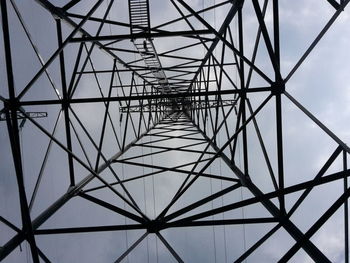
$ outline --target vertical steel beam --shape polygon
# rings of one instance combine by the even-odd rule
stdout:
[[[348,202],[348,198],[344,203],[344,249],[345,263],[349,263],[349,215]],[[343,169],[345,172],[348,168],[347,161],[347,155],[346,151],[343,151]],[[344,177],[344,193],[348,188],[348,178],[346,177]]]
[[[283,141],[282,118],[282,104],[281,95],[284,90],[284,84],[282,83],[282,79],[280,71],[280,50],[279,27],[279,11],[278,0],[273,0],[273,12],[274,46],[274,59],[276,64],[275,75],[275,84],[274,91],[276,99],[276,122],[277,144],[277,151],[278,179],[279,187],[282,191],[284,187],[284,169],[283,146]],[[285,214],[285,199],[284,195],[280,195],[279,199],[281,215]]]
[[[58,48],[63,50],[59,53],[60,70],[61,76],[62,91],[63,97],[62,109],[64,113],[65,129],[66,135],[67,149],[69,150],[68,157],[69,173],[70,183],[70,187],[74,186],[75,184],[74,169],[73,158],[71,153],[72,151],[72,142],[70,125],[69,120],[70,120],[69,113],[69,103],[67,89],[66,76],[65,63],[63,46],[62,35],[61,21],[58,19],[56,19],[56,24],[58,44]]]
[[[242,130],[243,152],[244,172],[246,176],[249,176],[249,171],[248,152],[247,131],[247,129],[245,125]],[[243,30],[243,22],[242,9],[238,9],[238,27],[239,51],[244,57],[244,43],[243,37],[244,39]],[[245,79],[244,62],[242,58],[240,56],[239,63],[240,87],[243,91],[245,88]],[[246,93],[242,92],[240,96],[241,100],[240,106],[241,108],[241,113],[242,123],[246,123]],[[238,140],[238,137],[235,139]]]
[[[11,49],[7,8],[7,0],[1,0],[1,13],[2,21],[3,39],[5,52],[6,66],[7,80],[9,97],[9,101],[6,106],[6,116],[9,139],[10,137],[12,155],[15,168],[20,203],[23,232],[16,235],[23,235],[29,241],[32,257],[34,263],[39,263],[39,258],[32,227],[26,194],[23,173],[21,150],[17,117],[18,106],[14,84],[12,59],[11,54]]]

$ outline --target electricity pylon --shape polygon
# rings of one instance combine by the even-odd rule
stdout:
[[[119,247],[111,261],[132,260],[132,253],[150,260],[151,235],[155,238],[158,250],[167,251],[176,262],[193,262],[194,255],[181,246],[181,241],[170,234],[171,229],[184,229],[190,234],[193,229],[213,229],[205,236],[213,242],[214,263],[225,250],[224,262],[243,262],[265,248],[270,239],[279,239],[281,231],[288,236],[289,244],[277,249],[280,253],[279,262],[293,261],[301,250],[307,258],[316,262],[334,261],[313,238],[339,212],[343,235],[342,258],[349,263],[348,200],[349,196],[347,160],[350,148],[296,99],[287,88],[291,79],[344,10],[349,1],[323,0],[318,3],[331,13],[328,21],[287,74],[282,74],[280,23],[281,19],[279,0],[223,1],[200,7],[182,0],[165,1],[175,17],[162,17],[162,23],[154,27],[152,9],[163,8],[163,1],[129,0],[127,5],[111,0],[80,1],[72,0],[60,7],[55,1],[36,0],[36,8],[46,12],[51,31],[39,41],[29,32],[37,30],[29,25],[38,18],[26,15],[25,4],[18,6],[15,0],[1,0],[2,37],[7,90],[1,91],[3,129],[7,128],[8,144],[11,150],[19,204],[20,224],[7,213],[1,214],[0,221],[11,235],[0,247],[0,261],[11,258],[24,241],[28,245],[33,262],[51,262],[54,249],[41,237],[50,237],[53,243],[62,234],[68,243],[72,235],[107,233],[122,237],[115,246]],[[294,160],[285,157],[285,149],[290,142],[286,135],[284,110],[287,104],[307,117],[334,146],[317,169],[300,180],[286,172],[286,165]],[[341,185],[334,194],[336,198],[327,202],[327,209],[318,210],[308,223],[300,224],[299,219],[309,215],[305,211],[309,198],[318,188],[327,189],[334,183]],[[238,232],[230,237],[227,229],[245,232],[240,236],[241,250],[232,246]],[[257,226],[265,233],[256,236],[247,230],[251,224]],[[21,56],[16,53],[25,45],[31,49],[31,56]],[[101,208],[108,212],[99,225],[94,223]],[[46,59],[42,59],[43,38],[47,46],[52,46]],[[78,211],[88,203],[89,215],[83,218]],[[31,108],[47,117],[35,120]],[[23,34],[19,44],[14,38],[19,34]],[[147,245],[144,251],[137,250],[142,243]],[[22,119],[26,119],[26,126],[18,127]],[[203,255],[210,255],[210,251],[203,249]],[[225,249],[219,249],[219,238]],[[39,156],[41,160],[39,165],[34,162]],[[84,253],[96,254],[93,249]],[[305,151],[302,144],[298,151]],[[312,136],[301,132],[300,136]]]

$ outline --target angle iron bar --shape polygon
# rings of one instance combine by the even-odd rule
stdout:
[[[41,55],[40,54],[38,49],[33,40],[21,14],[14,0],[10,0],[11,4],[24,31],[26,36],[30,43],[42,67],[45,63]],[[48,69],[45,69],[45,73],[52,87],[58,98],[62,98],[61,97],[55,84],[48,71]]]
[[[187,139],[186,137],[193,135],[199,134],[199,132],[197,131],[191,131],[186,134],[180,135],[172,135],[156,134],[147,134],[147,136],[162,137],[166,138],[179,139],[183,139],[183,138]],[[199,138],[194,138],[197,139]]]
[[[180,222],[191,221],[221,213],[256,203],[262,203],[270,199],[278,197],[282,193],[285,195],[299,191],[307,188],[329,183],[330,182],[350,177],[350,170],[344,171],[325,176],[317,179],[308,181],[295,185],[287,187],[282,190],[279,190],[272,192],[261,194],[259,196],[247,199],[242,201],[204,212],[200,213],[199,214],[178,220],[180,224]],[[281,222],[285,224],[287,219],[283,218]],[[327,261],[316,261],[319,262],[329,262]],[[292,232],[291,235],[293,236],[295,233]]]
[[[163,221],[167,222],[180,216],[190,211],[192,211],[196,208],[216,199],[217,198],[237,189],[242,186],[239,181],[238,183],[221,190],[220,191],[210,195],[187,206],[176,211],[164,217]]]
[[[158,126],[155,130],[162,130],[157,132],[151,133],[149,134],[156,134],[154,135],[160,134],[171,133],[179,131],[183,132],[188,131],[192,132],[193,131],[197,131],[191,127],[186,125],[185,127],[178,128],[174,128],[170,126],[171,127],[163,127],[159,128]],[[186,147],[190,147],[188,144]]]
[[[348,153],[350,153],[350,148],[338,137],[330,130],[320,121],[309,111],[292,96],[286,91],[285,90],[284,94],[287,98],[303,112],[318,126],[330,137],[337,143]]]
[[[181,258],[172,247],[160,233],[161,232],[156,232],[157,237],[158,237],[169,251],[177,261],[177,262],[181,263],[185,263],[184,262]]]
[[[125,23],[118,21],[109,20],[107,19],[103,20],[103,19],[91,16],[91,17],[88,18],[89,21],[100,22],[104,21],[104,23],[112,25],[116,25],[118,26],[130,28],[130,24],[129,23]],[[79,14],[68,12],[66,12],[67,17],[77,18],[81,19],[85,17],[85,16]],[[103,44],[101,44],[101,48],[109,50],[108,49],[111,47],[108,47],[116,42],[114,41],[109,43]],[[158,28],[151,28],[151,31],[156,32],[156,33],[169,32],[169,31],[157,29]],[[197,39],[196,37],[190,36],[183,36],[187,38]],[[144,29],[145,28],[137,25],[134,26],[140,29]],[[206,41],[212,41],[209,39],[203,39]]]
[[[214,9],[223,5],[225,5],[229,3],[232,3],[232,0],[228,0],[230,1],[225,1],[211,6],[198,11],[197,12],[198,14],[206,12],[212,9]],[[189,17],[193,16],[193,14],[189,14],[184,17],[178,18],[171,21],[166,22],[155,27],[152,29],[157,29],[165,26],[182,20]]]
[[[232,80],[230,76],[226,71],[223,66],[216,58],[213,54],[213,52],[211,52],[209,56],[209,62],[211,57],[214,61],[215,61],[216,65],[220,67],[221,71],[225,73],[225,75],[230,82],[234,88],[237,88],[235,84]],[[173,0],[171,0],[172,4],[176,7],[177,10],[185,20],[192,30],[195,30],[194,26],[192,25],[181,10],[175,3]],[[210,48],[207,47],[206,43],[202,40],[200,38],[200,42],[208,52],[210,52]],[[210,67],[211,65],[210,63],[206,66]],[[226,30],[225,29],[224,34],[226,34]],[[204,66],[202,63],[202,70]],[[193,82],[193,79],[190,81]],[[208,71],[209,73],[209,68]]]
[[[223,100],[219,94],[216,99],[218,102],[216,106],[215,115],[216,113],[215,119],[215,123],[214,132],[217,130],[219,114],[219,103],[223,104],[222,103]],[[214,67],[214,71],[216,83],[218,91],[220,91],[222,82],[223,70],[220,70],[219,77],[217,76],[217,72],[216,67]],[[223,45],[222,48],[221,53],[221,57],[220,64],[221,66],[224,62],[226,45]],[[224,38],[226,38],[226,31],[227,33],[226,29],[224,33]],[[226,122],[225,128],[227,128],[227,124]],[[232,151],[232,149],[230,146],[230,150]]]
[[[164,171],[169,171],[179,173],[187,174],[190,172],[187,170],[179,169],[172,167],[167,167],[155,165],[148,164],[142,163],[133,162],[127,161],[117,160],[119,161],[114,161],[116,162],[128,165],[145,167],[147,168],[158,169]],[[211,174],[201,173],[193,171],[190,173],[193,175],[207,177],[212,177],[212,175]]]
[[[247,257],[249,256],[259,247],[267,240],[276,232],[283,226],[280,223],[275,226],[267,233],[255,243],[247,250],[237,259],[233,262],[236,263],[240,263],[246,260]]]
[[[69,2],[62,7],[62,9],[66,11],[74,6],[80,2],[80,0],[70,0]]]
[[[212,157],[210,161],[205,164],[203,168],[199,171],[199,174],[194,177],[186,186],[186,184],[190,177],[191,173],[189,174],[186,179],[181,186],[172,200],[163,211],[159,216],[160,217],[164,217],[167,212],[171,207],[189,188],[196,180],[200,175],[200,173],[203,173],[210,165],[221,153],[231,142],[234,138],[235,139],[244,126],[248,124],[252,117],[256,115],[265,105],[270,99],[273,95],[269,95],[258,108],[255,112],[246,122],[247,123],[242,124],[241,128],[235,132],[227,142],[222,146],[220,150],[216,150],[217,153]],[[203,152],[198,159],[199,161],[202,158],[209,147],[211,144],[213,147],[213,141],[215,137],[215,133],[210,140],[208,137],[207,139],[206,134],[202,132],[203,138],[209,142]],[[224,118],[224,119],[220,125],[220,128],[226,120],[226,118]],[[193,123],[194,127],[195,126],[201,131],[200,127]],[[197,167],[195,166],[194,166],[191,171],[192,172]],[[244,186],[243,182],[242,183]]]
[[[279,188],[283,189],[285,184],[284,181],[284,166],[283,143],[283,135],[282,112],[282,104],[281,93],[284,89],[284,85],[278,84],[281,83],[282,78],[280,70],[280,45],[279,22],[279,7],[278,0],[273,0],[272,4],[273,12],[273,30],[274,50],[272,50],[272,45],[270,41],[264,20],[262,16],[260,8],[259,3],[255,1],[256,7],[256,12],[258,16],[259,21],[263,36],[265,40],[266,45],[270,48],[272,53],[270,55],[273,65],[275,69],[275,81],[277,85],[274,88],[275,95],[276,123],[277,154],[278,183]],[[284,195],[279,196],[280,209],[281,213],[286,213],[285,204],[285,199]]]
[[[27,115],[28,115],[32,118],[44,118],[48,116],[47,112],[30,112],[26,111]],[[24,120],[27,118],[19,111],[17,111],[16,115],[16,119],[18,120],[22,119]],[[0,121],[6,121],[6,114],[3,110],[3,112],[0,112]]]
[[[265,146],[260,130],[257,122],[256,118],[253,118],[253,122],[255,131],[259,141],[260,146],[264,156],[265,162],[269,171],[269,174],[271,178],[271,180],[276,191],[278,188],[277,182],[276,180],[271,163]],[[251,115],[253,112],[253,110],[249,99],[247,97],[247,103],[248,109]]]
[[[30,246],[32,257],[34,263],[39,263],[39,258],[36,246],[36,243],[31,222],[31,218],[26,195],[25,186],[23,175],[22,157],[21,154],[19,134],[18,123],[16,119],[16,111],[12,111],[7,113],[7,124],[8,134],[10,139],[10,143],[12,155],[14,165],[19,197],[20,207],[20,213],[23,232],[24,237],[29,242]],[[14,88],[9,82],[9,90]],[[0,261],[2,256],[3,250],[0,250]],[[22,235],[22,232],[21,232],[16,235]],[[5,9],[2,5],[2,10]],[[3,11],[1,15],[4,15]],[[10,114],[12,115],[10,120]]]
[[[240,0],[235,1],[234,5],[233,6],[230,10],[221,28],[217,31],[208,23],[201,17],[189,6],[182,0],[176,0],[179,2],[191,13],[193,13],[196,18],[216,35],[216,41],[213,42],[212,48],[211,52],[208,52],[203,62],[207,62],[206,61],[209,57],[211,53],[219,41],[220,40],[224,43],[231,49],[251,67],[266,81],[271,84],[272,84],[272,82],[270,78],[265,75],[262,71],[253,64],[244,56],[230,43],[225,39],[221,36],[226,29],[236,13],[242,6],[244,1]],[[202,69],[200,67],[198,70]],[[195,75],[194,80],[196,77]],[[216,43],[215,45],[213,44]]]
[[[0,216],[0,222],[1,222],[13,230],[18,233],[22,232],[23,231],[16,226],[6,219],[4,217]]]
[[[201,176],[203,177],[210,178],[218,180],[221,180],[229,182],[239,183],[239,181],[238,179],[220,176],[215,175],[211,174],[207,174],[203,173]],[[157,171],[142,175],[133,177],[128,179],[125,179],[121,182],[128,182],[143,178],[148,177],[152,175],[163,173],[169,170],[165,169],[162,169]],[[99,186],[101,187],[97,187],[89,189],[83,192],[88,192],[100,189],[105,188],[105,186]],[[173,168],[177,168],[186,166],[189,164],[184,164],[186,165],[181,165],[173,167]],[[119,184],[119,182],[115,182],[110,185],[115,185]],[[207,159],[203,160],[201,162],[207,161]]]
[[[235,114],[237,115],[236,120],[235,131],[237,131],[239,129],[242,117],[242,107],[238,107],[238,112]],[[237,139],[233,141],[232,150],[232,160],[234,160],[234,157],[235,155],[238,142],[238,139]],[[242,100],[241,96],[240,96],[236,99],[238,99]]]
[[[332,154],[328,159],[314,178],[314,180],[315,180],[322,177],[340,154],[342,150],[341,146],[338,146]],[[303,193],[301,194],[297,200],[293,205],[288,212],[287,216],[289,217],[293,216],[292,215],[302,203],[304,200],[312,190],[313,188],[311,185],[309,188],[305,189]]]
[[[96,170],[94,173],[99,180],[103,183],[111,190],[129,205],[134,209],[139,212],[142,216],[146,217],[141,211],[138,206],[136,202],[129,192],[123,184],[121,184],[121,186],[123,190],[126,194],[130,201],[125,198],[124,195],[122,195],[113,188],[108,184],[99,176],[97,176],[98,172]],[[87,130],[81,122],[71,107],[71,111],[73,115],[76,119],[83,130],[95,148],[96,149],[98,149],[98,147]],[[114,170],[113,170],[111,166],[111,162],[101,153],[101,156],[104,162],[107,163],[107,167],[108,167],[112,174],[116,179],[118,181],[120,181],[120,179]],[[88,167],[84,165],[82,165],[86,168]],[[80,158],[76,160],[80,161]],[[92,169],[89,169],[90,173]]]
[[[81,73],[77,73],[79,65],[81,60],[81,56],[83,51],[84,45],[84,43],[81,43],[79,46],[78,52],[75,60],[75,64],[73,70],[69,84],[68,91],[69,97],[72,98],[74,94],[82,75]],[[86,57],[81,67],[79,72],[80,72],[84,71],[88,61],[88,58],[91,54],[93,50],[94,46],[92,44],[89,50],[86,55]],[[75,76],[78,75],[78,77]]]
[[[81,28],[85,23],[86,22],[88,17],[91,16],[103,1],[104,0],[99,0],[89,11],[86,16],[73,30],[62,44],[51,56],[47,61],[44,66],[40,68],[40,69],[35,75],[26,85],[24,88],[16,98],[21,99],[25,94],[32,86],[34,83],[48,67],[54,60],[62,51],[69,42],[69,41]],[[49,5],[53,7],[53,5],[46,0],[36,0],[36,1],[45,6],[45,4],[49,3]]]
[[[242,184],[247,187],[254,196],[259,197],[264,195],[259,188],[255,186],[251,180],[241,172],[239,168],[229,160],[227,156],[223,153],[223,149],[225,149],[230,142],[237,134],[236,132],[221,148],[217,148],[216,144],[203,133],[203,136],[206,137],[210,144],[217,152],[220,156],[236,175],[240,179],[242,180]],[[317,261],[330,262],[324,254],[309,240],[303,244],[304,251],[308,253],[310,257]],[[301,240],[303,237],[303,233],[289,220],[285,218],[283,226],[292,237],[297,241]],[[280,217],[281,215],[280,210],[275,206],[273,202],[268,199],[267,199],[260,201],[272,215],[276,217]],[[271,99],[272,95],[270,95],[257,109],[254,114],[253,114],[247,119],[246,123],[241,126],[240,131],[242,128],[242,126],[247,124],[265,104],[269,100]],[[200,172],[204,171],[209,165],[210,161],[202,169]],[[281,195],[279,191],[279,195]]]
[[[254,65],[256,58],[257,54],[260,40],[261,36],[261,31],[260,27],[259,27],[256,34],[254,46],[251,58],[251,61]],[[249,67],[249,71],[246,79],[246,88],[249,88],[252,75],[253,71],[253,68]],[[268,0],[265,0],[263,5],[262,12],[261,11],[263,19],[265,18],[265,16],[268,4]],[[231,38],[233,37],[230,34]]]
[[[37,247],[38,254],[42,260],[46,263],[51,263],[51,262],[45,254]]]
[[[194,221],[188,222],[175,223],[170,222],[165,224],[162,228],[183,227],[189,227],[206,226],[227,225],[235,225],[256,224],[277,223],[279,223],[279,220],[273,217],[266,217],[262,218],[256,217],[258,218],[251,218],[233,219],[211,220]]]
[[[97,153],[95,165],[95,171],[97,171],[99,164],[103,144],[104,136],[106,128],[108,114],[110,103],[111,102],[106,102],[104,115],[102,124],[101,131]],[[112,93],[112,86],[114,79],[114,77],[115,75],[113,71],[111,75],[109,89],[107,97],[110,97]],[[112,69],[115,70],[116,64],[116,60],[114,60]]]
[[[222,71],[226,74],[225,75],[230,82],[234,88],[237,88],[235,84],[232,80],[229,74],[227,74],[226,70],[224,70],[223,66],[216,58],[213,54],[213,52],[207,46],[204,41],[200,39],[201,44],[202,44],[207,51],[209,61],[210,63],[210,58],[213,58],[217,66],[219,66],[221,70]],[[174,0],[171,0],[172,4],[176,7],[177,10],[185,20],[188,25],[189,25],[191,29],[195,31],[195,29],[194,27],[186,17],[179,7],[175,4]],[[205,58],[201,60],[203,61],[199,67],[200,67],[203,69],[206,63]],[[196,74],[191,81],[192,84],[195,78],[197,74],[195,73]],[[209,62],[207,66],[210,67],[211,65]],[[199,70],[197,66],[197,73],[198,71]],[[226,29],[224,32],[225,35],[226,31]],[[209,68],[208,71],[209,73]],[[203,63],[204,61],[204,65]]]
[[[98,171],[96,172],[92,169],[73,153],[71,152],[61,143],[54,137],[49,134],[49,132],[32,119],[29,120],[40,130],[46,135],[50,138],[52,138],[55,143],[62,149],[67,152],[71,153],[73,158],[86,169],[96,178],[104,184],[115,194],[123,200],[131,207],[136,211],[142,216],[147,219],[147,216],[142,213],[142,212],[135,201],[127,190],[123,184],[121,184],[122,187],[127,196],[129,197],[130,201],[127,199],[125,197],[112,187],[100,176]],[[116,179],[120,181],[119,177],[117,176],[115,172],[111,167],[111,162],[106,159],[102,155],[107,166],[115,177]],[[97,148],[95,144],[93,145]]]
[[[70,117],[69,114],[69,104],[65,102],[67,101],[68,97],[66,78],[65,62],[64,55],[64,51],[63,48],[59,54],[60,75],[62,91],[63,95],[63,101],[62,108],[64,116],[64,122],[65,134],[68,152],[67,153],[70,183],[70,187],[75,185],[75,174],[74,167],[73,158],[70,152],[72,152],[72,148],[71,129],[69,122]],[[61,20],[55,20],[56,24],[56,30],[58,46],[60,50],[63,44],[62,35]]]
[[[349,263],[349,211],[348,198],[344,203],[344,255],[345,263]],[[343,153],[343,169],[345,172],[348,168],[347,159],[347,154],[344,150]],[[348,178],[344,178],[344,193],[348,188]]]
[[[294,74],[300,66],[309,55],[318,43],[323,37],[344,9],[348,4],[350,0],[343,0],[340,6],[327,23],[311,44],[292,69],[284,80],[284,83],[287,83],[288,81]]]
[[[205,218],[211,216],[221,213],[234,210],[254,204],[261,203],[267,200],[275,198],[282,193],[286,195],[298,192],[306,189],[310,187],[314,187],[330,183],[338,180],[342,180],[350,177],[350,170],[333,173],[323,177],[311,180],[306,181],[298,184],[286,187],[282,190],[278,189],[278,190],[266,193],[262,193],[258,196],[249,198],[244,200],[233,203],[217,208],[212,209],[193,215],[177,220],[178,221],[182,220],[184,221],[192,221]]]
[[[152,145],[154,146],[148,146],[151,148],[161,149],[165,149],[167,151],[182,151],[194,153],[201,153],[203,152],[199,150],[185,149],[184,148],[184,147],[188,147],[188,145],[182,146],[183,147],[174,148],[162,146],[158,146]],[[124,159],[122,160],[127,160],[137,158],[142,156],[138,156],[136,157],[132,157]],[[206,154],[216,154],[213,152],[206,152]],[[146,156],[148,155],[144,155],[141,157]],[[137,146],[136,144],[135,146]]]
[[[138,33],[134,34],[116,35],[94,36],[85,37],[77,38],[72,38],[69,43],[84,42],[89,42],[115,40],[120,40],[120,39],[124,40],[142,38],[148,39],[149,38],[153,38],[170,37],[183,36],[196,35],[211,34],[213,33],[209,30],[198,30],[194,32],[192,31],[170,31],[151,33]]]
[[[39,188],[42,177],[44,173],[51,148],[53,140],[50,138],[48,145],[46,149],[44,157],[42,163],[41,161],[41,166],[38,175],[32,194],[30,198],[29,207],[29,211],[31,211],[34,204],[35,199]],[[54,136],[55,136],[56,131],[60,118],[62,115],[62,110],[59,111],[59,112],[52,131],[51,135]]]
[[[81,227],[61,228],[39,229],[35,230],[35,235],[52,235],[63,234],[84,233],[100,232],[113,231],[138,230],[146,228],[141,224],[126,224],[124,225],[113,225],[95,226]]]
[[[299,249],[303,247],[303,246],[307,241],[311,239],[311,238],[338,209],[347,201],[350,196],[350,188],[348,188],[331,206],[327,211],[325,211],[321,217],[316,221],[302,237],[300,240],[297,240],[296,244],[290,249],[288,251],[279,261],[281,263],[287,262],[292,257],[296,254]],[[319,262],[326,262],[324,261],[316,261]]]
[[[120,147],[120,144],[115,127],[114,122],[113,122],[109,111],[106,111],[108,118],[110,124],[115,138],[117,142],[119,147]],[[84,43],[85,48],[87,52],[89,55],[87,56],[86,61],[87,62],[89,62],[92,69],[94,70],[94,65],[90,56],[91,54],[90,55],[88,52],[92,52],[93,46],[93,44],[91,47],[89,51],[88,50],[86,45]],[[96,81],[98,89],[102,98],[106,97],[103,94],[101,85],[99,80],[97,74],[94,74],[94,77]],[[107,101],[103,103],[106,109],[108,108],[106,107],[110,105],[109,104]],[[112,5],[113,1],[111,1],[108,7],[109,9]],[[114,59],[114,64],[113,64],[116,68],[116,59]],[[114,74],[112,74],[113,80],[114,78]],[[112,92],[111,88],[112,86],[110,88],[110,92]],[[73,95],[73,91],[71,95],[72,97]],[[134,128],[133,121],[132,123],[132,124]],[[110,93],[109,96],[110,98]]]
[[[86,17],[88,19],[92,16],[90,15],[83,16],[80,18],[82,18],[81,22],[79,24],[75,23],[72,19],[70,19],[67,12],[63,12],[63,10],[59,8],[58,8],[52,4],[47,0],[35,0],[53,15],[58,17],[64,20],[67,24],[71,26],[75,29],[78,28],[82,21],[85,21]],[[115,59],[122,65],[126,68],[130,68],[127,64],[127,63],[110,51],[104,48],[105,47],[101,43],[96,41],[97,42],[93,42],[99,46],[101,50],[105,51],[108,55]],[[81,27],[80,26],[79,30],[81,34],[87,36],[91,36],[90,34]],[[107,19],[100,19],[100,22],[103,23]],[[136,74],[139,76],[137,73]]]
[[[249,175],[248,142],[246,125],[242,130],[242,135],[243,153],[243,157],[244,171],[245,175]],[[242,9],[238,9],[238,37],[239,41],[238,45],[239,45],[238,49],[241,54],[244,55],[243,28],[243,24]],[[240,56],[239,63],[240,87],[241,89],[245,89],[244,83],[245,81],[245,71],[244,62],[242,58]],[[240,99],[241,105],[240,104],[241,109],[241,114],[242,123],[246,123],[246,97],[244,92],[242,95],[241,93],[241,101]]]
[[[17,111],[15,86],[13,74],[13,69],[10,37],[8,19],[8,13],[6,0],[2,0],[1,3],[1,16],[3,36],[3,40],[5,52],[5,59],[8,91],[9,95],[9,101],[10,111],[6,110],[6,121],[12,156],[17,184],[20,207],[20,213],[23,230],[24,238],[29,241],[32,258],[34,263],[39,263],[39,258],[36,246],[36,243],[31,222],[31,218],[27,200],[23,175],[23,171],[21,149],[17,116]],[[3,247],[0,251],[0,261],[2,260],[2,256],[5,252]],[[17,235],[22,235],[22,233],[18,233]]]
[[[78,195],[83,198],[98,205],[115,212],[137,222],[142,224],[148,222],[145,219],[132,213],[113,205],[95,197],[82,192],[81,191]]]
[[[268,31],[261,11],[259,2],[256,0],[252,0],[253,5],[257,19],[259,23],[259,27],[262,33],[263,38],[269,55],[270,60],[274,70],[275,76],[276,74],[278,81],[282,80],[281,72],[280,71],[280,67],[278,59],[279,59],[279,54],[276,53],[276,51],[279,52],[279,50],[278,46],[275,46],[275,51],[272,45]],[[274,28],[274,36],[275,44],[280,41],[279,40],[278,35],[276,35],[276,21],[278,24],[278,18],[274,16],[276,15],[275,8],[274,9],[275,5],[276,2],[274,0],[273,12],[274,18],[273,16]]]
[[[77,131],[74,125],[70,119],[70,124],[73,131],[79,144],[81,149],[88,164],[91,170],[92,168],[93,170],[93,166],[91,162],[89,157],[88,156],[87,151],[86,151],[84,146],[83,145],[82,140],[81,140]]]
[[[122,262],[122,261],[132,250],[136,248],[139,243],[141,243],[142,239],[143,240],[146,236],[147,238],[148,232],[146,232],[138,239],[123,253],[115,262],[115,263],[119,263]]]
[[[327,0],[329,3],[330,4],[337,10],[342,6],[336,1],[334,0]]]
[[[78,193],[91,181],[95,178],[95,174],[91,172],[91,174],[87,176],[79,182],[73,187],[69,188],[68,191],[59,198],[50,206],[35,218],[32,222],[32,226],[33,230],[37,229],[49,218],[58,210],[68,201]],[[21,232],[12,238],[6,243],[2,247],[0,251],[0,260],[4,259],[8,255],[19,245],[24,241],[25,237]],[[146,133],[154,127],[151,127],[143,133],[139,139],[135,139],[132,141],[125,147],[124,152],[122,150],[110,158],[108,162],[105,163],[100,166],[97,172],[100,173],[108,167],[110,161],[118,158],[126,151],[131,148],[132,145],[142,138],[142,135]]]
[[[127,131],[129,125],[128,124],[130,118],[131,120],[132,126],[136,136],[137,136],[136,133],[133,121],[129,112],[129,109],[131,101],[129,100],[126,102],[127,106],[127,110],[126,119],[124,127],[124,130],[122,138],[123,138],[122,143],[122,149],[123,151],[126,143]],[[129,95],[130,97],[133,89],[134,80],[135,82],[134,76],[135,76],[133,72],[131,80],[131,87],[129,93]],[[123,94],[125,97],[124,89],[122,89]]]
[[[122,180],[122,183],[128,182],[143,178],[153,175],[165,172],[168,170],[164,169],[161,169],[163,170],[156,171],[138,176]],[[238,179],[225,177],[212,175],[207,174],[203,174],[203,177],[206,177],[221,180],[233,182],[239,182]],[[92,191],[98,190],[107,187],[104,185],[100,186],[99,186],[84,190],[83,192],[86,193]],[[190,162],[192,163],[188,163],[180,165],[173,167],[175,169],[184,167],[195,164],[197,162]],[[118,183],[120,182],[115,182],[110,184],[111,186],[120,184]],[[209,159],[204,159],[200,161],[202,162],[206,161]]]

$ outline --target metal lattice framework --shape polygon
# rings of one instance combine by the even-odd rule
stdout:
[[[349,196],[347,160],[350,148],[309,111],[290,92],[287,84],[348,4],[349,0],[320,0],[319,4],[331,10],[332,16],[286,75],[281,72],[280,9],[278,0],[250,1],[237,0],[221,1],[199,9],[192,1],[177,0],[163,1],[171,6],[173,15],[155,27],[151,6],[158,1],[128,0],[126,23],[116,15],[120,1],[109,0],[83,1],[71,0],[58,7],[59,1],[36,0],[35,7],[45,12],[52,27],[47,45],[52,47],[45,61],[40,54],[40,48],[31,34],[30,19],[14,0],[1,0],[1,21],[5,68],[7,90],[2,90],[1,129],[6,129],[14,166],[12,173],[0,176],[15,176],[19,204],[20,224],[4,213],[0,217],[0,223],[13,234],[0,246],[0,262],[16,253],[23,242],[28,243],[32,262],[52,262],[50,252],[40,238],[48,236],[54,240],[61,235],[69,236],[107,232],[122,236],[135,230],[138,236],[114,253],[114,262],[121,262],[137,251],[140,244],[146,242],[149,250],[149,236],[153,235],[177,262],[184,262],[186,257],[165,231],[183,228],[190,233],[192,229],[213,227],[214,241],[218,239],[217,226],[224,227],[225,253],[227,246],[226,228],[233,227],[261,226],[265,234],[256,237],[240,251],[226,256],[225,262],[243,262],[284,230],[291,242],[281,252],[279,262],[288,262],[301,250],[315,262],[331,262],[330,256],[311,239],[342,208],[343,248],[343,262],[349,262],[348,200]],[[284,148],[288,143],[283,125],[283,100],[307,117],[335,147],[315,172],[295,181],[287,177],[284,167],[290,160],[284,156]],[[294,217],[315,189],[327,186],[335,182],[342,183],[336,198],[305,227],[300,225]],[[116,223],[100,224],[79,223],[79,209],[63,210],[72,202],[106,209]],[[19,33],[10,28],[15,25],[21,29],[23,43],[31,48],[33,62],[18,60],[14,45],[18,45],[12,36]],[[26,172],[31,163],[32,153],[22,151],[25,143],[37,148],[41,164]],[[45,201],[45,194],[50,195],[46,178],[55,178],[56,193],[53,200]],[[16,63],[32,65],[25,77],[19,75]],[[65,221],[49,221],[60,213],[67,213]],[[251,208],[254,213],[237,213]],[[50,160],[54,150],[60,153]],[[330,170],[338,161],[342,164]],[[210,18],[214,13],[215,17],[212,24]],[[157,189],[164,194],[154,194]],[[248,51],[247,40],[252,48]],[[262,114],[269,117],[259,119]],[[295,193],[297,198],[289,199]],[[246,25],[250,20],[249,31]]]

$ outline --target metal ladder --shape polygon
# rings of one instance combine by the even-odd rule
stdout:
[[[149,1],[147,0],[129,0],[129,14],[131,29],[131,34],[135,34],[143,32],[149,32],[150,28],[150,24],[149,5]]]
[[[167,78],[163,70],[162,71],[162,66],[153,43],[152,39],[148,38],[138,38],[134,37],[132,41],[145,63],[152,73],[157,80],[161,88],[161,92],[169,93],[171,91],[169,85]],[[149,0],[129,0],[129,8],[130,30],[131,35],[136,35],[139,33],[150,33],[150,21]]]

